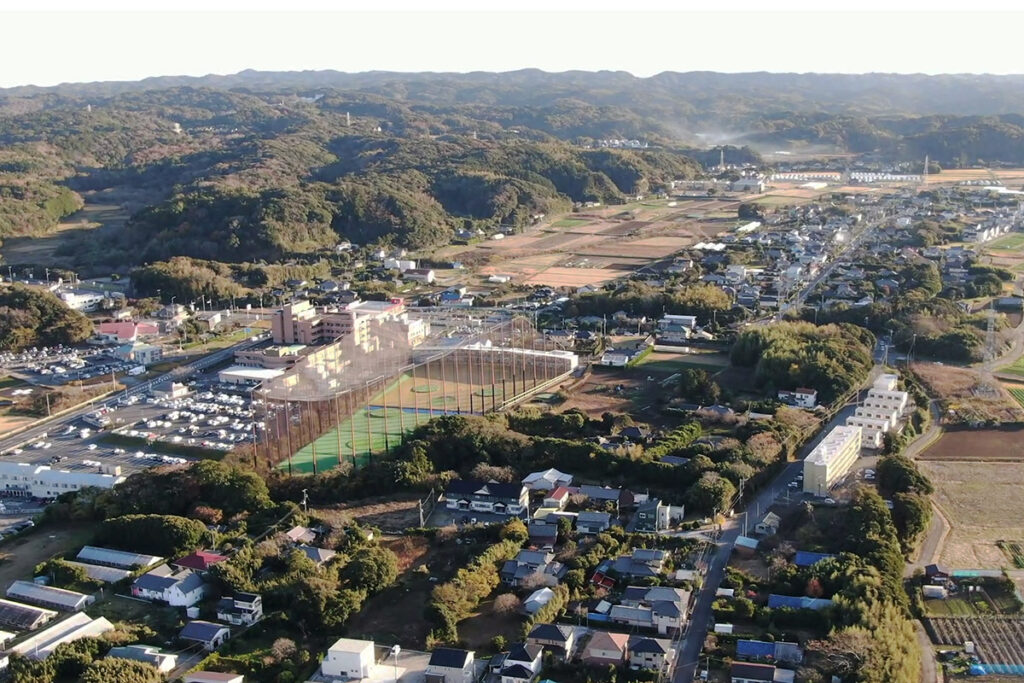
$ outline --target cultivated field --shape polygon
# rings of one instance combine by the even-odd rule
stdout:
[[[949,423],[980,421],[1016,422],[1024,420],[1024,411],[1004,388],[995,382],[985,382],[976,370],[931,363],[913,363],[912,369],[929,389],[929,393],[940,401],[943,413],[943,421]]]
[[[923,460],[918,464],[936,487],[934,499],[951,525],[952,529],[942,549],[940,561],[954,569],[998,569],[1012,566],[1012,562],[997,545],[998,541],[1024,540],[1024,499],[1019,493],[1024,485],[1024,462],[945,461]],[[980,449],[976,442],[970,447],[965,440],[965,448],[960,450],[961,457]],[[923,458],[937,446],[933,446],[922,454]],[[961,432],[966,436],[977,432]]]
[[[470,247],[446,248],[434,254],[435,258],[461,260],[469,267],[477,267],[480,275],[508,274],[517,283],[574,288],[589,284],[602,284],[625,277],[640,269],[666,259],[699,241],[711,240],[719,233],[733,229],[737,223],[736,211],[739,201],[712,199],[698,201],[677,201],[670,208],[668,200],[655,200],[591,209],[585,214],[571,214],[556,218],[552,222],[500,240],[484,240]]]
[[[982,664],[1004,667],[1017,667],[1024,668],[1024,620],[1017,618],[979,617],[954,617],[923,620],[933,642],[940,644],[962,646],[965,641],[975,642],[978,657]],[[1003,673],[1012,673],[1008,669]]]
[[[969,429],[954,429],[945,431],[939,439],[917,457],[922,460],[950,461],[1007,462],[1024,461],[1024,425],[1014,424],[995,428]]]

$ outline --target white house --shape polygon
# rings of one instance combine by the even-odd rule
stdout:
[[[162,565],[136,579],[131,588],[132,595],[137,598],[165,602],[171,606],[182,607],[189,607],[194,605],[204,598],[207,592],[207,585],[198,573],[190,569],[175,570],[168,565]]]
[[[403,279],[410,281],[414,281],[429,284],[433,283],[435,280],[435,274],[434,270],[430,269],[413,268],[405,271],[403,274]]]
[[[324,677],[360,679],[369,677],[375,661],[373,641],[344,638],[339,638],[328,650],[324,659],[321,664],[321,672]]]
[[[532,491],[550,491],[560,487],[566,487],[571,486],[573,479],[572,475],[561,472],[553,468],[528,474],[522,481],[523,485]]]
[[[425,683],[471,683],[474,679],[474,652],[466,650],[453,648],[437,648],[431,652],[431,656],[425,671]]]
[[[501,683],[522,683],[534,680],[540,672],[543,650],[540,646],[521,643],[512,646],[505,658],[501,674]]]

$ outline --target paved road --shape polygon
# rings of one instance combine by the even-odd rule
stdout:
[[[101,401],[89,402],[81,407],[59,417],[45,421],[27,430],[0,440],[0,452],[6,452],[30,442],[38,440],[43,433],[51,433],[58,430],[100,407],[114,404],[118,399],[135,394],[148,392],[153,386],[172,380],[178,381],[189,377],[197,372],[221,363],[233,357],[234,352],[256,345],[258,341],[248,340],[237,345],[220,350],[190,362],[158,377],[141,383],[116,394]]]
[[[695,600],[694,607],[683,636],[678,642],[677,663],[672,683],[689,683],[694,680],[698,669],[698,659],[712,614],[711,608],[717,590],[724,576],[724,570],[729,561],[735,542],[746,524],[748,531],[753,528],[762,513],[767,510],[778,498],[788,494],[803,496],[798,492],[794,492],[787,486],[802,470],[802,461],[835,425],[843,424],[845,420],[855,409],[855,403],[850,403],[838,412],[830,422],[809,442],[801,450],[798,459],[787,464],[770,483],[745,500],[745,510],[724,523],[701,588]],[[879,369],[876,368],[871,375],[872,380]]]
[[[913,621],[918,641],[922,651],[922,660],[921,677],[920,679],[922,683],[939,683],[938,670],[932,644],[922,624],[918,619]]]

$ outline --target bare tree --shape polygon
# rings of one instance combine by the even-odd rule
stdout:
[[[271,651],[275,659],[279,662],[294,656],[297,651],[297,646],[293,640],[286,638],[278,638],[272,643]]]
[[[514,593],[505,593],[496,597],[493,603],[492,609],[495,614],[504,615],[514,614],[518,611],[521,605],[520,599]]]

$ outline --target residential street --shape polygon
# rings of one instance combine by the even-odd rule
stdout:
[[[724,570],[730,558],[734,544],[745,523],[752,528],[760,514],[769,508],[777,498],[789,492],[788,485],[802,469],[802,461],[834,426],[841,425],[854,410],[855,404],[851,403],[837,413],[829,423],[809,442],[801,450],[797,459],[787,464],[771,482],[745,501],[744,509],[723,523],[722,530],[702,586],[696,597],[693,609],[684,635],[677,643],[677,664],[672,683],[689,683],[695,679],[699,671],[699,656],[712,614],[711,608],[717,590],[724,576]],[[877,375],[881,369],[877,365],[869,376],[869,384]]]

